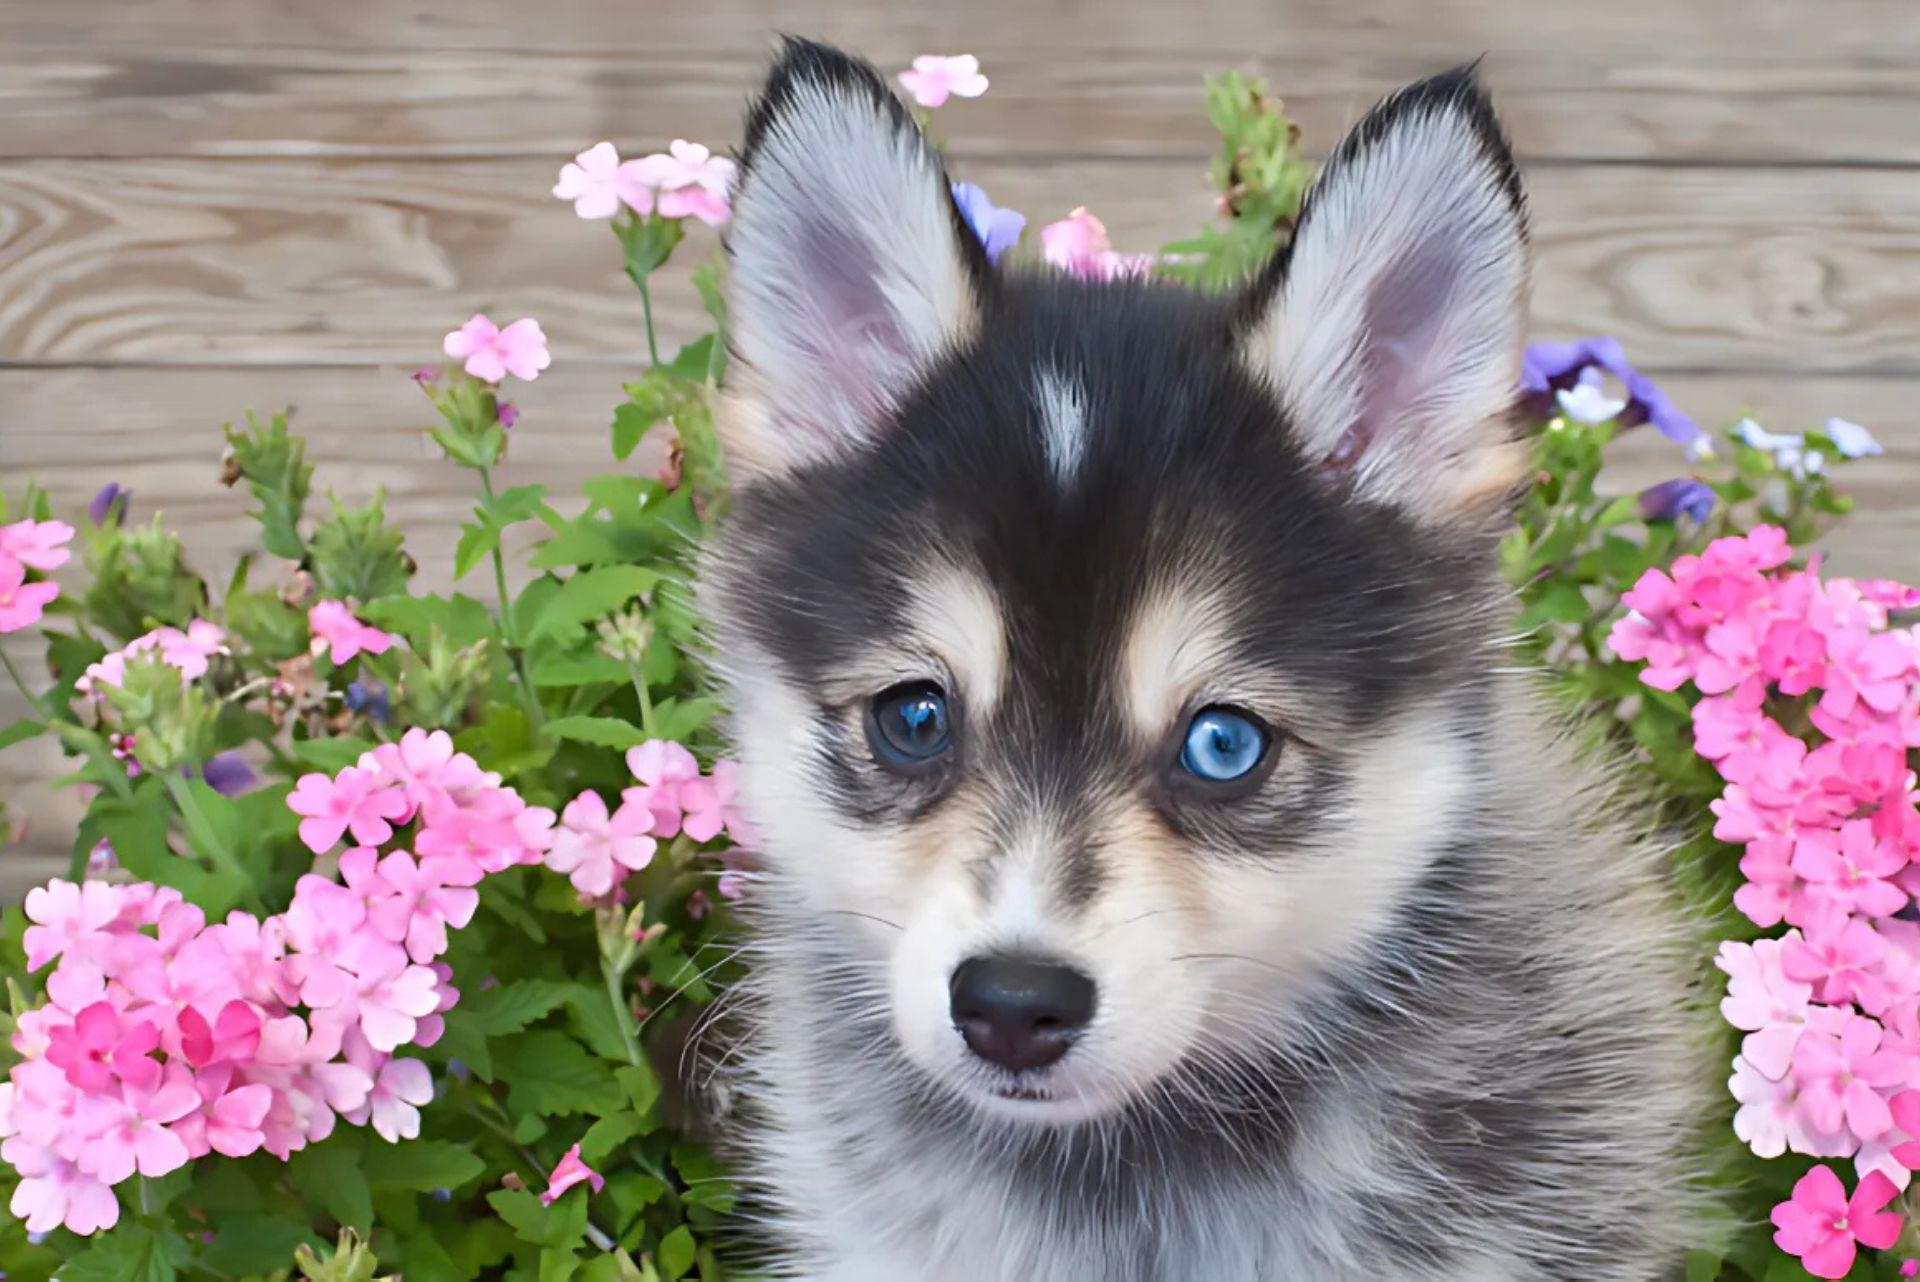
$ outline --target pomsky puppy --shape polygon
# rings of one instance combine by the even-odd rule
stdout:
[[[1288,249],[1238,294],[992,265],[955,206],[941,159],[873,68],[834,49],[790,40],[749,115],[730,237],[734,365],[721,417],[737,494],[701,578],[765,873],[748,907],[755,965],[739,996],[743,1159],[777,1243],[774,1275],[841,1282],[1274,1282],[1659,1279],[1676,1266],[1697,1204],[1687,1134],[1708,1100],[1687,955],[1697,942],[1662,885],[1660,860],[1611,809],[1606,779],[1575,757],[1504,648],[1512,607],[1494,558],[1528,459],[1513,413],[1530,269],[1523,193],[1502,132],[1469,70],[1417,83],[1373,109],[1324,166]]]

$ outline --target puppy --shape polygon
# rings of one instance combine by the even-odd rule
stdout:
[[[1689,979],[1694,941],[1661,883],[1659,857],[1608,811],[1606,782],[1567,750],[1502,646],[1511,608],[1494,556],[1528,457],[1512,414],[1530,274],[1523,192],[1500,127],[1467,70],[1396,93],[1367,116],[1324,166],[1289,248],[1239,294],[1215,297],[1150,279],[1089,282],[1044,269],[995,269],[956,209],[941,160],[873,69],[831,48],[788,42],[749,117],[730,237],[734,365],[722,421],[737,497],[701,577],[765,873],[748,907],[756,962],[746,986],[740,1148],[772,1227],[775,1276],[853,1282],[1657,1279],[1674,1268],[1697,1225],[1687,1134],[1708,1103]]]

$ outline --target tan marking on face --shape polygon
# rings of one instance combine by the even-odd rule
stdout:
[[[950,565],[939,565],[915,577],[908,623],[912,643],[935,656],[951,670],[971,719],[984,722],[999,700],[1008,664],[1007,628],[997,598],[982,578],[973,571]]]
[[[1136,608],[1120,656],[1120,680],[1131,722],[1142,735],[1153,740],[1162,736],[1199,691],[1218,678],[1228,650],[1223,611],[1208,595],[1176,586],[1151,591]]]

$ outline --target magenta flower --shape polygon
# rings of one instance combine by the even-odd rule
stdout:
[[[159,1043],[159,1030],[149,1021],[123,1027],[121,1016],[110,1003],[102,1000],[79,1011],[71,1027],[52,1029],[45,1057],[48,1062],[62,1069],[71,1085],[88,1092],[104,1092],[117,1081],[135,1090],[151,1090],[161,1076],[160,1064],[149,1056]]]
[[[951,55],[924,54],[915,57],[910,69],[899,73],[898,80],[918,105],[932,110],[944,105],[950,96],[977,98],[989,88],[989,80],[981,72],[978,58],[973,54]]]
[[[357,843],[376,846],[392,836],[394,822],[403,822],[410,809],[403,791],[369,770],[349,766],[333,778],[317,772],[301,776],[286,802],[291,810],[306,817],[299,826],[300,839],[317,855],[330,850],[349,829]]]
[[[580,1156],[580,1145],[576,1142],[567,1152],[551,1173],[548,1187],[541,1195],[541,1203],[550,1205],[569,1189],[583,1182],[590,1183],[592,1191],[597,1193],[605,1186],[603,1177],[591,1169]]]
[[[1789,1200],[1776,1204],[1770,1217],[1776,1228],[1774,1240],[1781,1250],[1799,1258],[1807,1272],[1821,1279],[1843,1279],[1853,1267],[1859,1243],[1878,1250],[1889,1248],[1898,1238],[1902,1224],[1899,1215],[1883,1209],[1896,1193],[1894,1185],[1880,1172],[1872,1172],[1861,1181],[1850,1200],[1839,1177],[1826,1165],[1816,1165],[1796,1183]]]
[[[644,806],[628,800],[609,816],[606,804],[596,792],[588,789],[572,800],[561,814],[561,823],[545,861],[556,872],[565,873],[580,893],[598,898],[611,892],[617,878],[648,866],[658,846],[651,834],[653,814]]]
[[[27,582],[25,566],[20,560],[6,553],[0,553],[0,633],[15,632],[37,624],[42,617],[46,606],[59,596],[59,586],[50,580]]]
[[[612,218],[623,205],[642,215],[653,211],[653,192],[643,178],[640,161],[621,161],[612,143],[603,141],[584,151],[562,167],[552,193],[557,198],[572,202],[577,216],[583,219],[600,220]]]
[[[529,382],[551,364],[546,338],[537,321],[522,317],[501,330],[485,314],[476,314],[460,328],[446,335],[443,346],[446,356],[464,362],[465,372],[486,383],[500,383],[508,374]]]
[[[355,616],[345,602],[337,600],[322,600],[311,607],[308,616],[314,654],[328,653],[335,666],[342,666],[361,652],[376,655],[386,652],[398,639],[393,635],[363,622]]]
[[[656,153],[636,162],[638,176],[654,192],[654,210],[663,218],[693,217],[710,226],[720,227],[730,219],[729,195],[736,168],[733,160],[713,155],[706,146],[684,140],[673,140],[667,153]]]
[[[386,940],[406,945],[409,956],[418,963],[426,963],[446,952],[448,927],[459,929],[470,921],[479,901],[476,886],[484,872],[477,860],[463,856],[438,856],[416,861],[411,853],[396,850],[379,862],[377,880],[384,893],[369,902],[368,919]]]
[[[182,1055],[189,1065],[197,1069],[216,1062],[246,1061],[253,1056],[261,1040],[262,1021],[257,1010],[245,1000],[232,999],[221,1008],[212,1024],[193,1005],[182,1006],[177,1021]]]
[[[1869,917],[1889,917],[1905,906],[1908,897],[1889,880],[1908,865],[1908,852],[1898,843],[1876,837],[1868,820],[1849,820],[1838,832],[1824,829],[1804,832],[1796,844],[1791,865],[1794,872],[1818,889],[1834,910]]]
[[[60,521],[24,520],[0,526],[0,557],[10,556],[26,567],[44,572],[50,572],[60,567],[70,558],[71,553],[64,545],[74,537],[75,531],[72,526]]]

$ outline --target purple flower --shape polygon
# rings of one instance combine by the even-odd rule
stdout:
[[[1527,402],[1542,419],[1555,413],[1555,392],[1576,387],[1584,370],[1595,367],[1616,378],[1625,389],[1629,399],[1618,420],[1624,428],[1648,421],[1675,443],[1694,448],[1705,435],[1694,421],[1679,410],[1652,382],[1629,363],[1619,342],[1611,337],[1596,337],[1575,342],[1534,344],[1525,351],[1519,388]]]
[[[1703,523],[1711,513],[1716,502],[1716,495],[1709,485],[1691,478],[1676,478],[1648,488],[1639,494],[1639,508],[1644,519],[1673,521],[1684,515],[1696,523]]]
[[[969,226],[982,243],[990,262],[996,262],[1005,251],[1016,243],[1026,224],[1026,218],[1015,210],[996,207],[978,185],[965,182],[952,183],[953,198]]]
[[[496,411],[497,419],[503,429],[510,429],[515,425],[521,413],[513,403],[503,401],[498,403]]]
[[[380,682],[364,678],[359,678],[350,683],[345,694],[345,702],[350,711],[367,716],[369,720],[384,725],[390,718],[390,701],[388,689]]]
[[[237,796],[251,789],[259,781],[256,773],[237,752],[225,752],[217,754],[206,762],[202,772],[203,779],[211,789],[225,796]]]
[[[111,520],[114,525],[124,524],[126,513],[131,504],[132,492],[123,488],[116,482],[110,482],[99,490],[89,504],[88,515],[95,526],[104,526]]]
[[[417,369],[410,377],[422,388],[430,387],[436,384],[442,371],[436,366],[424,366]]]

